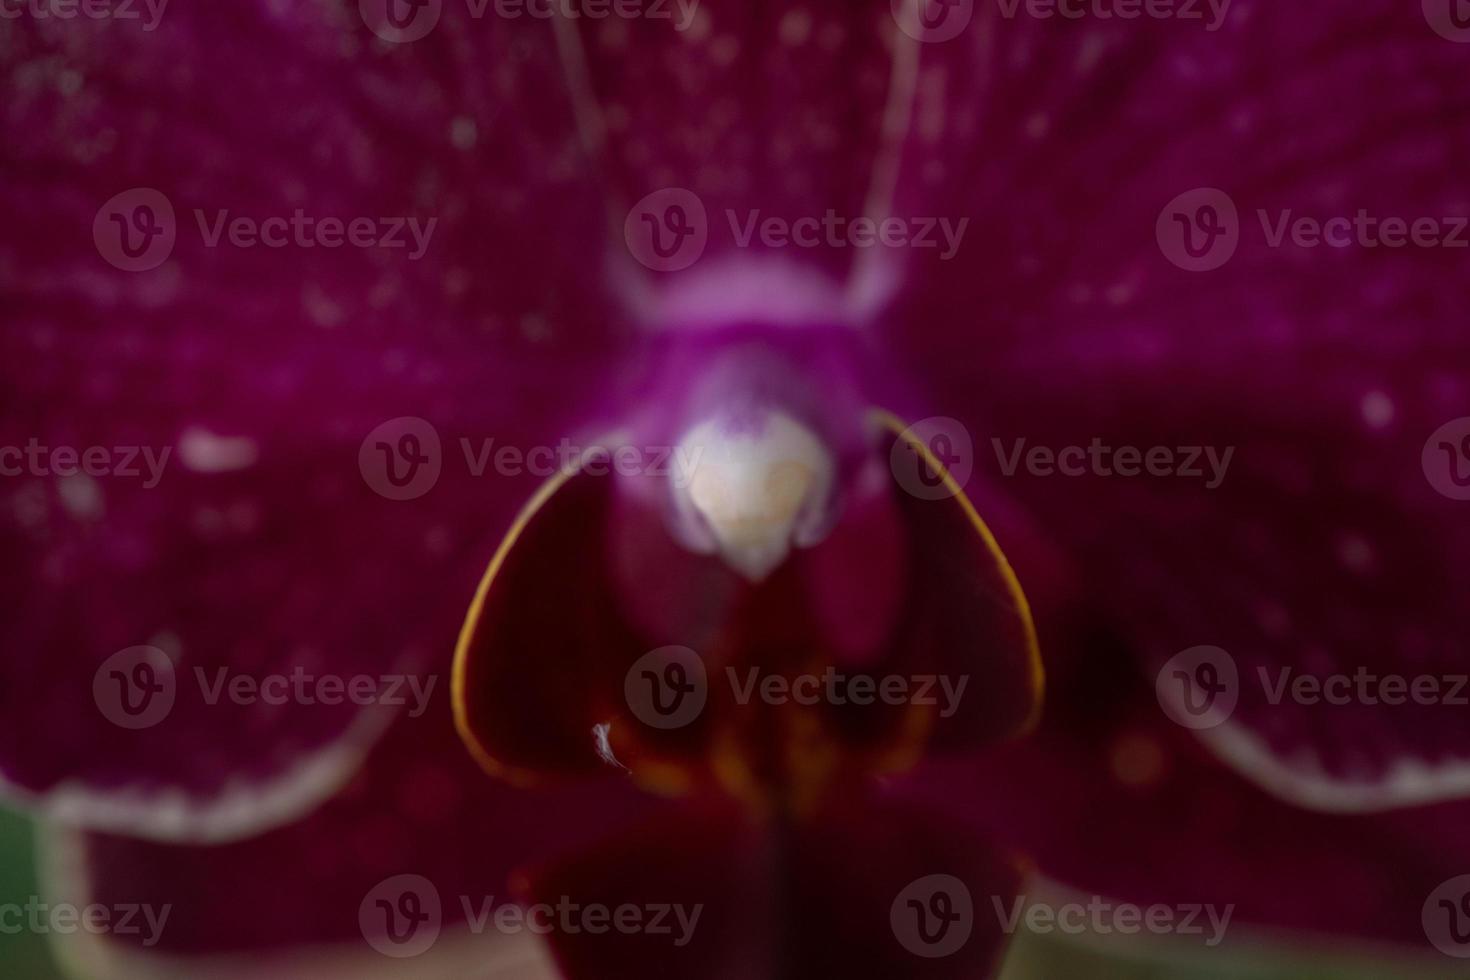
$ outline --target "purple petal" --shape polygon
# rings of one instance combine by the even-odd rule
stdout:
[[[139,914],[135,930],[70,940],[61,951],[79,956],[101,975],[264,976],[271,970],[307,971],[313,975],[391,975],[409,965],[449,977],[466,967],[541,961],[534,936],[479,919],[482,910],[509,903],[508,878],[521,862],[546,860],[566,848],[583,846],[629,821],[639,805],[627,791],[603,781],[555,794],[511,790],[485,778],[463,752],[444,713],[398,722],[351,786],[303,821],[248,840],[210,847],[168,845],[118,837],[61,832],[47,856],[56,899],[117,910],[136,907],[152,911],[154,926]],[[391,941],[377,898],[393,904],[410,890],[433,915]]]
[[[977,831],[1010,841],[1033,858],[1040,872],[1075,893],[1142,905],[1235,907],[1226,944],[1240,944],[1270,932],[1391,943],[1427,949],[1423,908],[1438,887],[1470,865],[1462,829],[1470,808],[1464,801],[1375,815],[1322,815],[1286,805],[1229,770],[1158,712],[1150,679],[1118,668],[1111,641],[1093,634],[1086,654],[1064,670],[1051,670],[1047,715],[1036,736],[982,759],[933,768],[917,776],[920,796],[967,809]],[[1209,931],[1172,937],[1178,943],[1201,943]]]
[[[0,243],[0,296],[10,318],[0,344],[0,447],[6,447],[0,516],[7,615],[0,680],[0,775],[21,798],[57,816],[144,835],[221,839],[296,816],[338,787],[388,718],[363,718],[358,705],[211,703],[201,680],[307,675],[320,679],[439,671],[493,531],[524,489],[490,469],[478,480],[458,440],[479,452],[485,438],[526,449],[558,431],[568,392],[595,386],[597,346],[617,324],[599,300],[595,237],[594,188],[583,165],[544,166],[573,142],[570,106],[553,98],[562,72],[549,33],[488,22],[389,50],[346,5],[257,3],[226,9],[174,7],[151,32],[88,19],[8,21],[0,220],[29,234]],[[375,248],[308,244],[244,247],[209,240],[221,220],[291,218],[298,207],[310,218],[366,219],[385,240]],[[132,187],[162,194],[174,211],[172,252],[156,269],[126,272],[105,234],[118,193],[124,222],[140,214]],[[405,417],[423,419],[440,437],[441,479],[413,501],[398,499],[375,467],[373,438],[395,446]],[[117,726],[95,693],[137,669],[175,676],[173,707],[151,727]],[[61,448],[102,452],[77,476]],[[404,221],[428,229],[420,262]],[[10,453],[33,444],[46,450],[37,464]]]
[[[573,66],[572,92],[589,144],[596,149],[608,182],[613,223],[626,233],[632,256],[657,271],[680,270],[659,279],[659,287],[682,286],[739,253],[743,263],[758,262],[771,252],[759,233],[745,234],[766,219],[822,218],[827,208],[844,217],[861,214],[872,188],[892,70],[890,47],[894,24],[886,5],[822,0],[796,9],[777,4],[669,4],[669,16],[572,20],[563,24]],[[644,213],[657,225],[670,205],[682,207],[699,248],[664,266],[649,252]],[[840,278],[854,259],[853,250],[821,246],[801,250],[800,263]],[[710,298],[719,307],[746,300],[726,280]],[[633,279],[623,287],[637,294]],[[628,270],[647,271],[629,261]]]
[[[1438,442],[1460,450],[1453,422],[1470,412],[1463,247],[1382,246],[1383,227],[1360,239],[1355,216],[1426,220],[1451,240],[1470,209],[1470,182],[1453,162],[1463,147],[1467,107],[1456,88],[1468,51],[1435,33],[1418,4],[1362,3],[1349,12],[1236,2],[1219,32],[1186,22],[973,24],[957,50],[926,46],[943,125],[911,141],[905,172],[938,174],[934,184],[908,180],[906,208],[956,208],[980,229],[956,261],[924,263],[892,329],[948,409],[971,423],[979,472],[1081,565],[1077,586],[1117,616],[1153,670],[1195,646],[1222,647],[1237,666],[1241,690],[1232,718],[1206,737],[1230,759],[1276,792],[1309,806],[1348,810],[1430,801],[1470,791],[1470,714],[1444,700],[1470,669],[1468,531]],[[1348,706],[1271,696],[1280,680],[1352,678],[1362,671],[1374,678],[1434,679],[1437,703],[1390,705],[1351,693]],[[1282,220],[1349,218],[1347,247],[1295,245],[1292,230],[1274,245]],[[1117,476],[1115,459],[1082,459],[1095,439],[1110,450],[1165,451],[1168,476]],[[1203,266],[1188,258],[1175,214],[1191,223],[1198,245],[1209,213],[1231,225]],[[1039,448],[1087,474],[1071,478],[1026,455]],[[978,337],[961,309],[985,309],[987,331]],[[975,385],[976,344],[991,384]]]

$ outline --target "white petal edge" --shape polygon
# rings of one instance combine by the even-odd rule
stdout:
[[[0,773],[0,794],[6,802],[44,821],[161,842],[203,845],[229,843],[298,820],[345,787],[396,716],[397,709],[364,710],[340,738],[302,758],[290,769],[264,781],[239,781],[214,794],[200,797],[175,788],[102,790],[74,781],[64,782],[40,794],[12,784]]]
[[[1330,813],[1366,813],[1421,806],[1470,796],[1470,757],[1432,764],[1410,758],[1400,759],[1376,778],[1355,780],[1335,776],[1305,760],[1292,763],[1271,749],[1262,737],[1238,722],[1228,722],[1218,727],[1197,733],[1219,758],[1266,792],[1302,808]]]

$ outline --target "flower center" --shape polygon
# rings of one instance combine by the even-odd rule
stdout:
[[[681,439],[679,457],[690,467],[685,479],[677,482],[674,491],[681,540],[698,552],[717,552],[737,571],[751,581],[761,581],[785,559],[793,545],[807,547],[820,541],[828,528],[827,513],[835,466],[829,452],[811,430],[784,413],[774,411],[753,424],[733,424],[726,420],[712,420],[696,425]]]

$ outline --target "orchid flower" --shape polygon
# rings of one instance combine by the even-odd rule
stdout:
[[[58,901],[158,912],[152,929],[57,936],[64,960],[88,977],[981,977],[995,974],[1028,905],[1223,910],[1209,948],[1264,934],[1378,944],[1431,964],[1470,954],[1470,718],[1458,698],[1470,667],[1470,341],[1465,329],[1469,27],[1457,1],[1133,3],[942,0],[525,4],[403,0],[68,5],[1,5],[0,528],[7,612],[0,666],[0,787],[44,824],[43,870]],[[587,909],[633,916],[588,929]]]

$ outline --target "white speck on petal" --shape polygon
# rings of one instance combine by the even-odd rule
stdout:
[[[465,116],[459,116],[454,119],[451,125],[450,139],[453,146],[462,151],[470,150],[475,146],[478,136],[477,125],[473,119]]]
[[[799,8],[788,11],[782,19],[778,29],[780,39],[783,44],[794,47],[804,44],[810,36],[812,28],[812,18],[808,11]]]
[[[93,519],[100,517],[103,509],[103,496],[97,481],[85,473],[77,473],[60,479],[58,490],[63,505],[69,513],[78,518]]]
[[[1338,557],[1345,568],[1356,573],[1367,573],[1373,566],[1375,559],[1375,551],[1371,544],[1359,534],[1347,533],[1339,540],[1337,549]]]
[[[248,468],[256,462],[258,457],[258,447],[255,442],[247,437],[222,437],[200,427],[190,427],[180,436],[179,455],[184,467],[194,472],[207,473],[227,472]]]
[[[1362,417],[1369,427],[1376,430],[1382,429],[1389,425],[1394,419],[1396,412],[1392,399],[1385,393],[1378,390],[1374,390],[1367,393],[1363,398],[1361,404]]]

